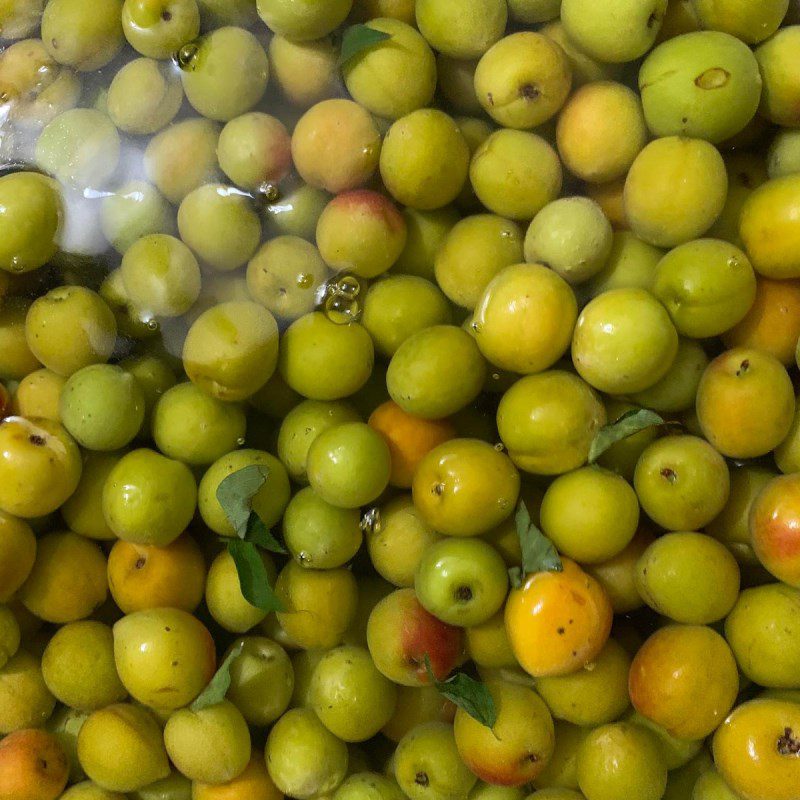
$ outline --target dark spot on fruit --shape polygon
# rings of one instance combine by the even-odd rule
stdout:
[[[47,771],[48,767],[48,763],[46,759],[40,758],[38,760],[38,764],[42,772],[43,771]]]
[[[572,656],[575,657],[577,656],[577,651],[573,650],[572,652]]]
[[[731,77],[731,73],[720,67],[712,67],[697,76],[694,82],[697,87],[704,90],[711,90],[724,87],[729,81]]]
[[[459,602],[467,602],[473,599],[473,592],[469,586],[459,586],[454,593],[454,598]]]
[[[540,96],[541,92],[535,84],[525,84],[520,87],[519,94],[523,99],[530,100],[536,100]]]
[[[414,779],[415,784],[426,788],[429,784],[429,779],[428,775],[424,772],[417,772]]]
[[[171,628],[169,627],[165,627],[165,632],[171,632]]]
[[[59,45],[58,46],[58,41],[56,38],[52,38],[54,39],[51,39],[51,45],[53,49],[58,49]]]
[[[136,560],[135,564],[135,568],[137,569],[141,569],[145,566],[146,562],[146,558],[144,557],[140,557]]]
[[[163,21],[167,22],[171,21],[172,17],[172,13],[167,10],[165,10],[164,12],[163,10],[161,17]]]
[[[534,753],[530,753],[526,756],[526,760],[532,763],[536,763],[540,760],[538,754]]]
[[[736,372],[736,376],[739,377],[748,372],[750,365],[749,359],[744,359],[740,364],[740,365]]]
[[[792,728],[786,727],[783,733],[777,740],[777,750],[780,755],[787,755],[800,757],[800,740],[794,734]]]
[[[42,436],[35,434],[29,435],[29,441],[32,445],[39,446],[44,446],[46,443],[46,439]]]
[[[684,125],[688,123],[688,117],[685,117],[685,116],[681,118],[681,123],[684,124]]]
[[[572,625],[573,623],[574,625],[574,618],[573,620],[572,618],[568,620],[568,624]]]
[[[494,105],[493,98],[493,94],[491,93],[487,93],[487,100],[489,104],[489,105],[493,106]]]
[[[677,474],[673,469],[668,467],[663,467],[660,472],[661,477],[665,478],[670,484],[674,483],[677,479]]]
[[[171,666],[173,667],[177,667],[179,664],[180,663],[176,660],[175,660],[171,662]]]
[[[560,635],[564,635],[565,633],[565,628],[563,627],[558,627],[557,629],[557,633]]]
[[[650,29],[660,21],[660,16],[656,12],[652,12],[649,17],[646,24],[648,29]]]
[[[432,493],[436,496],[442,496],[444,492],[444,483],[438,483],[433,486]]]

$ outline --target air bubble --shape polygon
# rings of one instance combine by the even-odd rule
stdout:
[[[329,320],[337,324],[348,324],[352,322],[356,322],[360,319],[362,312],[361,305],[356,298],[350,298],[340,295],[332,295],[327,298],[324,305],[324,313]]]
[[[304,273],[300,273],[297,277],[296,283],[299,288],[304,289],[312,288],[314,280],[311,274]]]
[[[176,65],[183,71],[193,71],[196,66],[197,57],[200,49],[200,45],[198,41],[193,41],[182,46],[178,51],[173,58]]]
[[[364,511],[360,523],[361,530],[366,534],[374,534],[379,533],[382,529],[382,519],[380,511],[378,507],[373,507]]]

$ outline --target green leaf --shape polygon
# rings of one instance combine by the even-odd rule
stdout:
[[[228,543],[227,548],[234,561],[239,579],[240,587],[243,595],[248,602],[260,609],[268,612],[285,610],[280,600],[274,592],[259,551],[254,542],[232,539]]]
[[[251,542],[264,549],[274,553],[285,554],[288,552],[273,535],[260,518],[255,512],[251,512],[247,526],[245,541]]]
[[[430,661],[429,656],[424,654],[425,665],[430,681],[441,695],[452,702],[484,726],[492,728],[497,720],[497,713],[494,701],[487,686],[463,673],[457,673],[444,681],[438,681],[433,672]]]
[[[228,654],[206,687],[190,706],[191,710],[196,712],[221,702],[225,697],[231,683],[230,666],[242,653],[244,642],[240,641]]]
[[[357,24],[349,27],[345,30],[343,35],[340,55],[338,65],[342,66],[357,55],[381,42],[391,38],[390,34],[369,27],[363,24]]]
[[[664,424],[664,419],[654,411],[644,408],[629,410],[612,423],[601,428],[596,435],[590,447],[588,459],[589,463],[595,463],[599,456],[617,442],[635,434],[652,426]]]
[[[228,520],[232,525],[237,536],[244,538],[247,532],[252,506],[252,499],[265,483],[269,472],[266,466],[253,464],[240,469],[225,477],[217,487],[216,496]]]
[[[542,571],[562,571],[563,567],[557,551],[551,540],[543,534],[532,521],[524,502],[520,501],[515,517],[516,529],[520,541],[522,553],[522,570],[509,570],[509,576],[513,584],[517,589],[525,576]]]

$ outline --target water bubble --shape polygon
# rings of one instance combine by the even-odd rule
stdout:
[[[10,260],[10,267],[12,272],[16,273],[20,273],[24,272],[24,265],[20,257],[15,255]]]
[[[200,49],[200,45],[198,41],[193,41],[182,46],[174,56],[173,59],[176,65],[183,71],[191,71],[195,69],[198,54]]]
[[[727,266],[731,269],[738,269],[741,265],[739,259],[735,256],[731,256],[727,261]]]
[[[382,529],[382,519],[380,511],[378,507],[373,507],[364,511],[360,522],[361,530],[366,534],[374,534],[379,533]]]
[[[505,449],[505,445],[501,442],[499,442],[494,445],[494,449],[498,452],[503,452]]]
[[[157,320],[153,318],[148,319],[144,320],[146,326],[149,330],[154,331],[158,330],[159,324]]]
[[[299,288],[304,289],[312,288],[314,280],[312,275],[307,273],[300,273],[297,277],[296,283]]]
[[[245,445],[246,441],[245,437],[238,437],[236,441],[236,446],[241,447]]]
[[[324,304],[324,313],[329,320],[337,324],[348,324],[352,322],[357,322],[360,318],[362,313],[362,309],[361,305],[356,298],[350,298],[340,295],[332,295],[327,298]]]
[[[345,296],[355,298],[361,293],[362,286],[358,278],[352,275],[345,274],[336,279],[332,285],[334,289],[333,293],[336,293]]]

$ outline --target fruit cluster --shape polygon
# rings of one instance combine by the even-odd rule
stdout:
[[[800,4],[789,0],[0,0],[0,800],[771,800],[800,800],[800,405],[795,400],[800,319]]]

